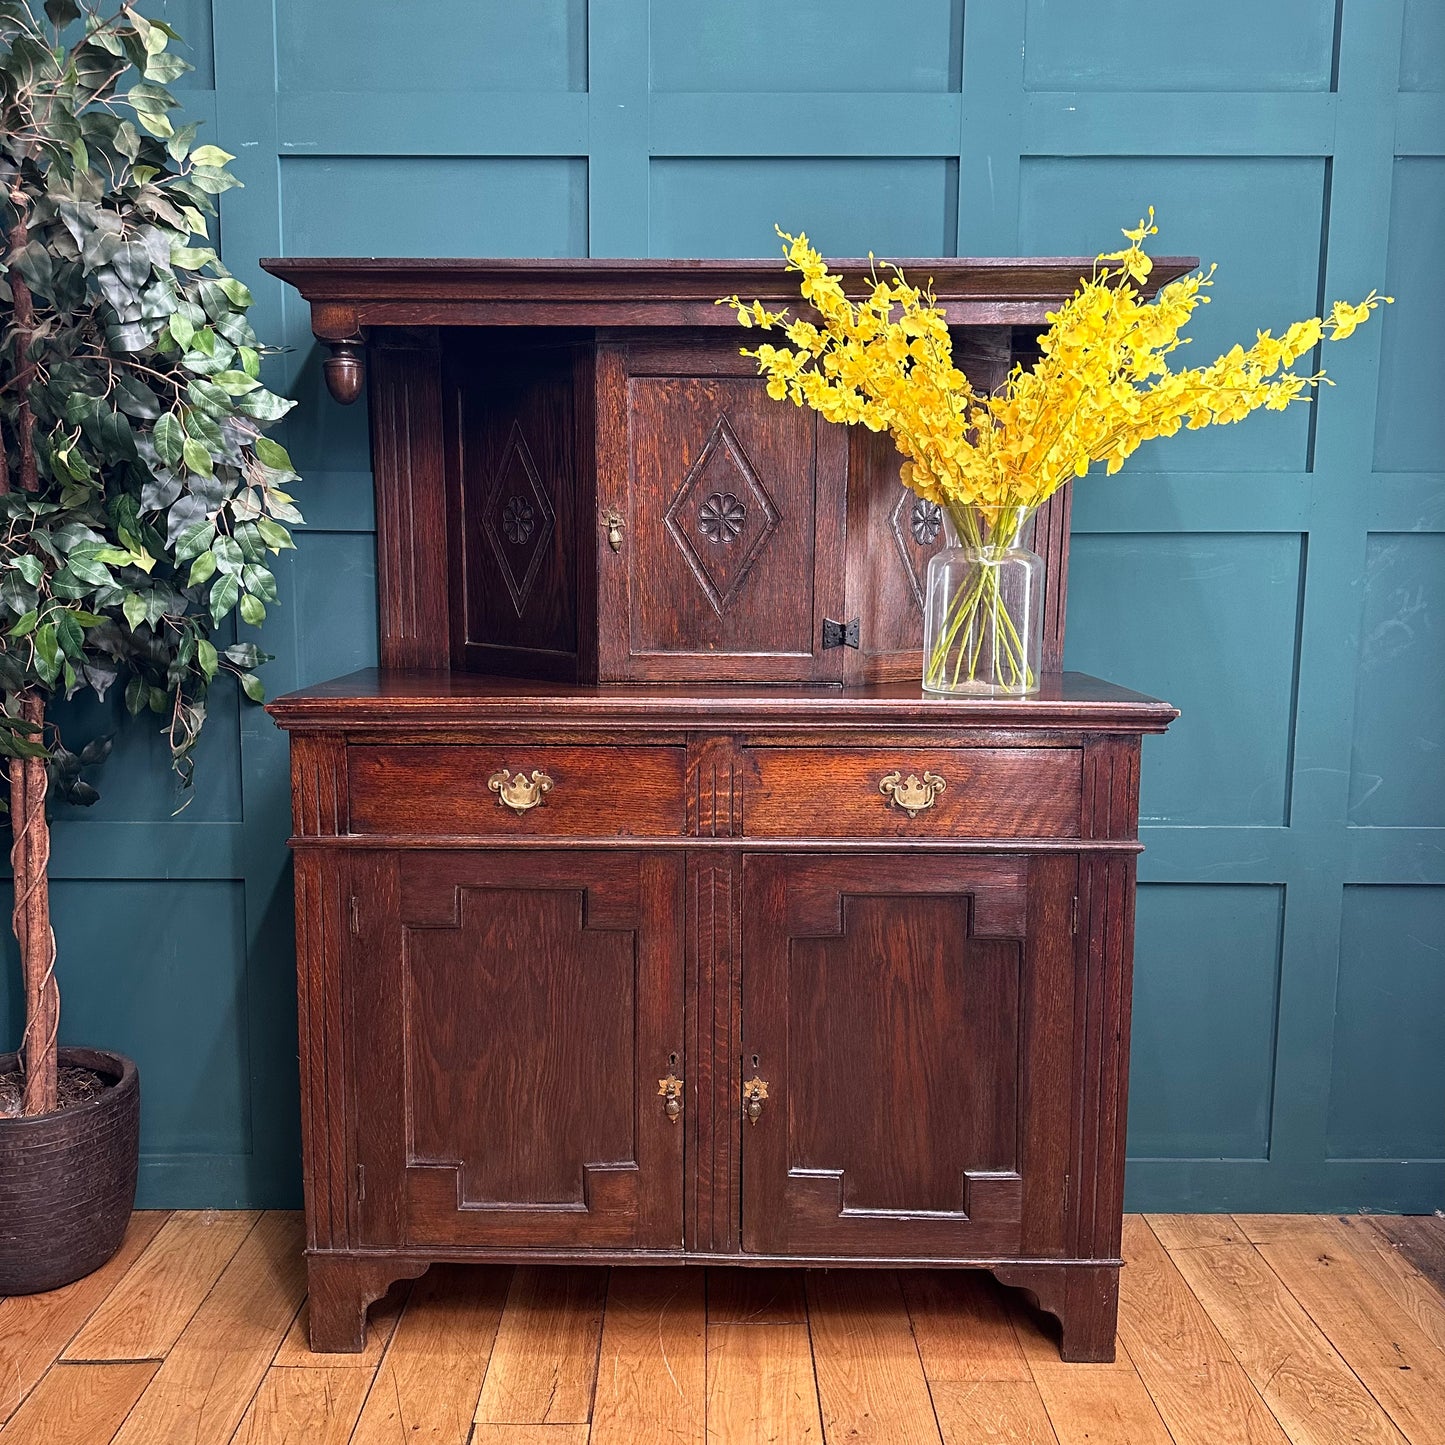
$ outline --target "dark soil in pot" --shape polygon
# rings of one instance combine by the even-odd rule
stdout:
[[[61,1069],[97,1074],[107,1085],[99,1093],[49,1114],[25,1118],[0,1118],[0,1296],[28,1294],[58,1288],[94,1271],[112,1257],[121,1244],[134,1203],[138,1165],[140,1088],[136,1065],[122,1056],[87,1048],[61,1048]],[[15,1054],[0,1054],[0,1077],[18,1068]],[[72,1076],[72,1090],[81,1082]]]

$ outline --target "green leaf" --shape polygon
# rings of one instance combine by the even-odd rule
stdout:
[[[35,659],[36,671],[47,685],[54,683],[60,672],[60,654],[55,625],[47,623],[39,628],[35,634]]]
[[[183,460],[188,471],[208,478],[214,474],[212,459],[206,448],[196,441],[188,437],[183,441]]]
[[[235,277],[221,277],[217,283],[230,301],[239,309],[244,310],[249,308],[253,305],[254,299],[248,288]]]
[[[178,245],[172,248],[170,258],[172,265],[178,268],[189,270],[197,270],[218,260],[215,250],[209,247],[187,247]],[[194,332],[193,326],[186,333],[184,339],[171,327],[180,346],[186,347],[191,344],[190,339]]]
[[[223,167],[228,163],[235,159],[234,155],[214,145],[203,145],[193,152],[191,158],[195,165],[211,167]]]
[[[39,615],[37,609],[31,609],[21,616],[11,628],[8,635],[13,638],[19,638],[29,635],[34,629],[38,621]]]
[[[182,461],[185,437],[179,421],[173,413],[167,412],[157,420],[152,433],[158,456],[168,466],[172,467]],[[172,318],[172,330],[179,314]]]
[[[227,536],[219,536],[213,543],[210,550],[217,563],[218,570],[224,573],[239,575],[244,563],[244,557],[241,547],[234,538]]]
[[[90,586],[103,586],[111,583],[113,579],[107,566],[97,559],[97,554],[101,549],[92,544],[82,544],[72,550],[67,560],[67,570],[80,581]]]
[[[197,661],[205,677],[209,680],[214,677],[218,664],[218,656],[217,651],[213,644],[206,639],[202,638],[197,641]]]
[[[192,565],[186,586],[199,586],[210,580],[217,570],[216,559],[210,551],[205,551],[197,557]]]
[[[227,659],[242,669],[254,669],[265,657],[252,642],[240,642],[227,647],[224,653]]]
[[[243,372],[235,370],[226,370],[218,373],[213,377],[213,382],[231,396],[241,396],[257,389],[260,383]]]
[[[185,528],[177,538],[174,549],[175,558],[178,563],[187,561],[208,549],[215,534],[214,524],[209,519],[196,522]]]
[[[257,598],[246,593],[239,599],[239,610],[242,620],[249,625],[258,626],[264,622],[266,615],[266,609],[263,603]]]
[[[257,436],[254,445],[254,450],[257,458],[262,464],[275,470],[294,473],[294,464],[286,448],[267,436]]]
[[[264,685],[254,673],[246,672],[239,675],[240,684],[246,697],[254,703],[263,703],[265,699],[265,692]]]
[[[257,528],[267,547],[276,552],[286,549],[294,549],[294,542],[286,528],[267,517],[262,517],[257,520]]]
[[[133,676],[127,683],[125,691],[125,703],[130,716],[138,715],[146,708],[148,691],[147,686],[139,676]]]
[[[20,573],[32,587],[39,587],[44,573],[44,565],[40,558],[31,554],[21,554],[11,559],[9,564],[11,568]]]
[[[127,592],[123,604],[123,613],[130,628],[134,631],[146,620],[147,608],[146,599],[141,595],[135,592]]]
[[[59,646],[67,657],[78,660],[84,657],[84,632],[71,613],[67,611],[59,611],[56,620],[56,633]]]
[[[238,579],[231,575],[222,575],[215,581],[210,594],[210,611],[213,623],[218,626],[223,618],[235,607],[240,594],[240,585]]]

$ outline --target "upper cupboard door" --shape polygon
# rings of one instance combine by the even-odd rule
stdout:
[[[683,1049],[682,859],[643,852],[537,851],[379,853],[354,862],[357,928],[349,940],[348,972],[354,1031],[358,1161],[365,1171],[359,1206],[363,1244],[403,1246],[681,1248],[684,1112],[691,1107]]]
[[[771,400],[751,361],[738,356],[735,339],[686,346],[605,348],[599,360],[599,504],[617,508],[625,524],[616,553],[604,536],[598,568],[603,617],[599,660],[603,677],[669,680],[833,680],[841,677],[840,649],[822,648],[823,618],[840,619],[843,602],[842,520],[846,482],[847,431],[818,421],[812,412]]]
[[[743,1053],[738,1095],[742,1136],[744,1248],[748,1253],[974,1259],[1063,1253],[1073,989],[1071,913],[1076,867],[1073,857],[751,855],[745,858],[743,896]]]

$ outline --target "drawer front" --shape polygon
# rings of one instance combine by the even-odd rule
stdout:
[[[745,834],[756,837],[1076,837],[1079,833],[1081,752],[1064,748],[938,748],[902,746],[896,749],[752,749],[743,808]]]
[[[684,832],[684,749],[664,747],[552,746],[541,742],[508,745],[354,746],[348,750],[351,832],[398,835],[554,837],[677,836]]]

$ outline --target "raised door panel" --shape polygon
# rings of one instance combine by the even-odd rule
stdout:
[[[1017,857],[750,855],[744,864],[742,1114],[754,1079],[767,1087],[755,1120],[742,1124],[744,1251],[790,1255],[985,1259],[1062,1252],[1069,1111],[1066,1080],[1072,1005],[1070,911],[1075,864],[1068,858],[1048,860],[1032,885],[1029,860]],[[1049,1080],[1050,1052],[1064,1062],[1060,1079]]]
[[[590,550],[578,545],[581,535],[590,543],[590,454],[584,453],[590,428],[579,423],[577,407],[590,401],[590,354],[569,345],[567,333],[542,342],[529,335],[500,341],[485,332],[448,339],[444,384],[450,523],[447,529],[456,594],[451,616],[453,665],[473,670],[573,680],[591,669]]]
[[[756,375],[738,374],[736,347],[679,347],[605,355],[598,378],[617,425],[603,428],[599,457],[602,497],[618,492],[618,477],[626,477],[625,532],[618,556],[603,548],[602,616],[620,618],[617,628],[604,623],[600,644],[603,675],[644,679],[838,680],[842,673],[838,650],[822,648],[822,618],[839,616],[843,601],[841,546],[847,436],[804,410],[777,405]],[[626,599],[609,594],[607,579],[625,571]]]
[[[400,853],[358,862],[358,924],[350,957],[351,1002],[361,1056],[356,1065],[361,1238],[364,1243],[425,1246],[679,1248],[682,1235],[682,1130],[666,1111],[658,1083],[670,1075],[685,1080],[681,955],[682,864],[665,855],[577,853]]]

